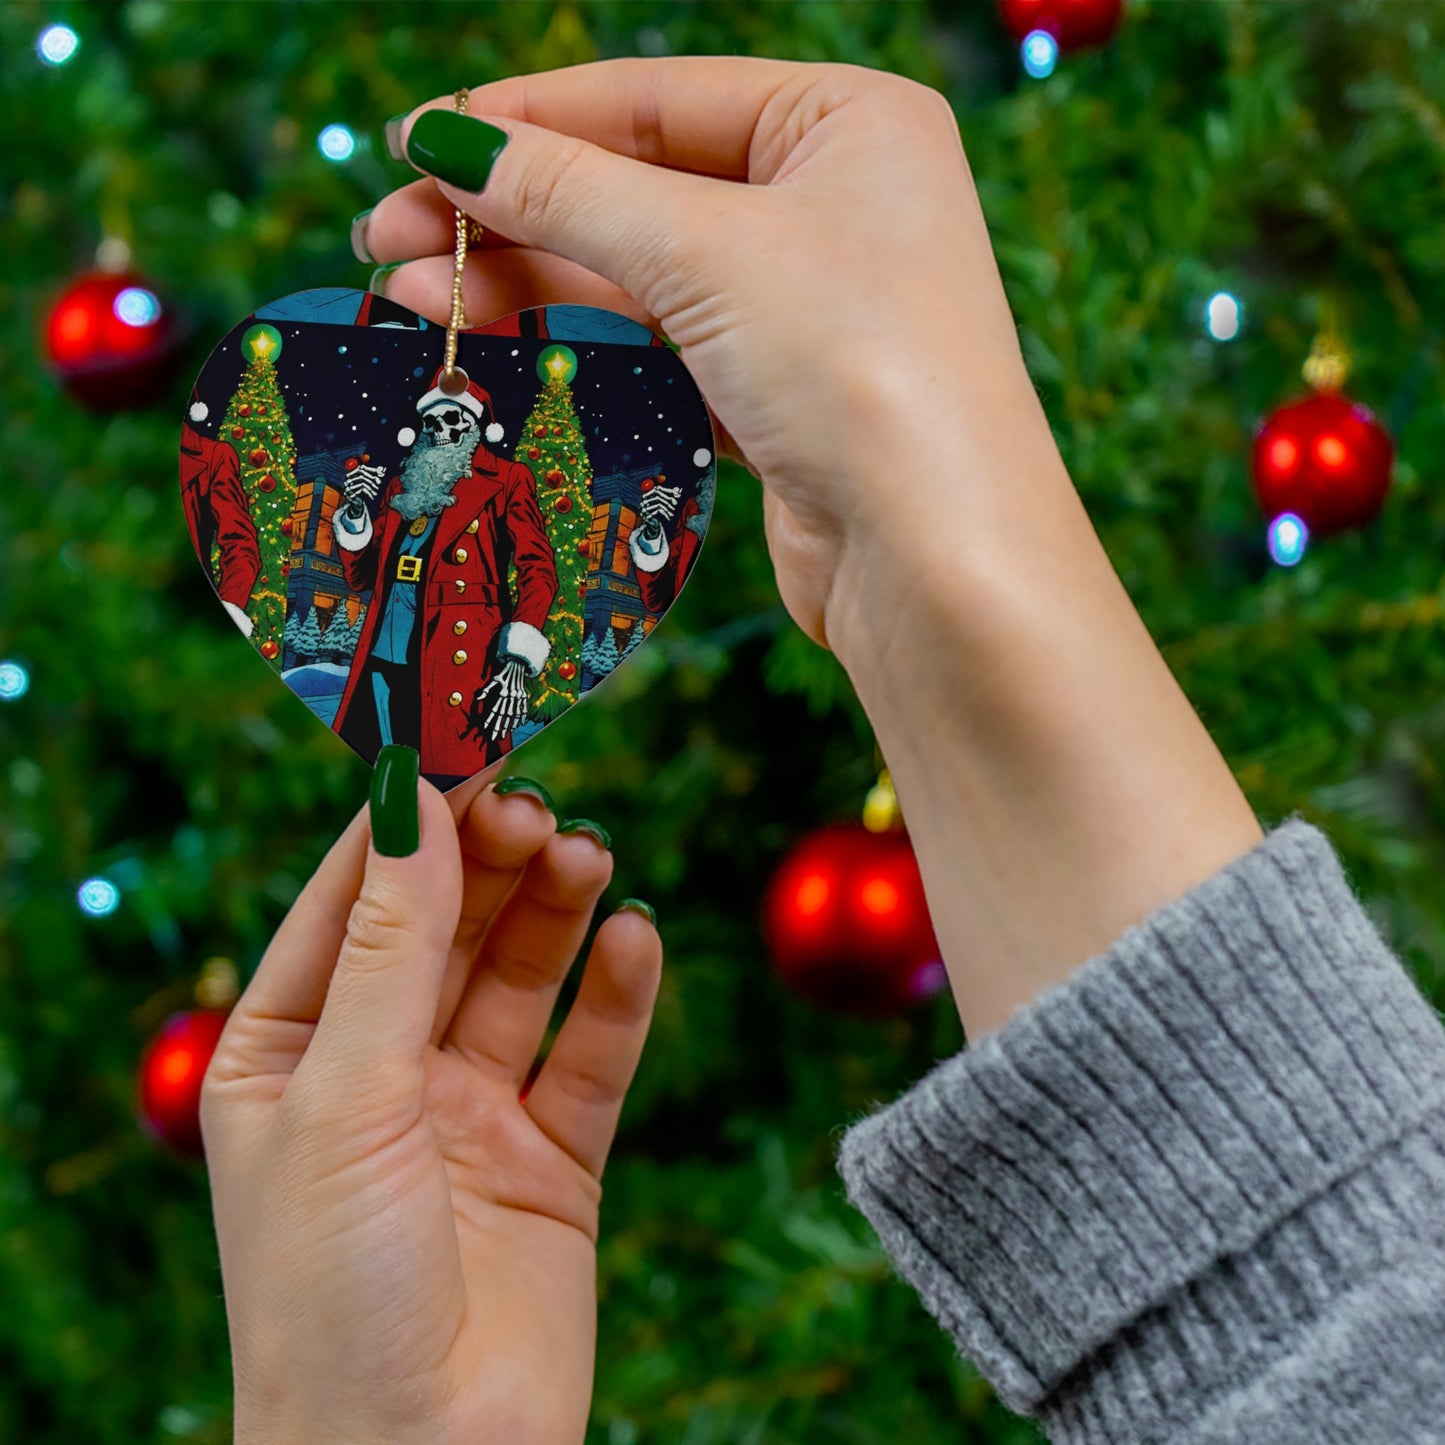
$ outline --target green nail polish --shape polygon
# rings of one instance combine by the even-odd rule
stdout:
[[[377,757],[371,782],[370,799],[370,816],[373,842],[377,852],[390,857],[410,856],[419,848],[418,752],[410,747],[395,744],[383,747]]]
[[[378,296],[385,296],[386,279],[390,273],[399,268],[405,262],[395,262],[376,267],[368,283],[368,290]]]
[[[485,186],[494,164],[509,138],[504,131],[484,121],[446,110],[432,109],[422,113],[414,123],[406,143],[406,157],[412,164],[446,182],[468,192],[480,192]]]
[[[600,824],[588,819],[571,819],[559,824],[557,831],[562,834],[584,833],[590,835],[602,848],[610,850],[611,846],[610,834]]]
[[[384,134],[386,149],[393,160],[402,161],[406,159],[403,149],[401,136],[402,128],[409,112],[387,118],[384,127]]]
[[[357,260],[365,264],[376,265],[376,259],[369,250],[366,234],[367,224],[372,213],[372,207],[359,213],[353,218],[350,228],[350,243]]]
[[[495,784],[494,793],[504,796],[519,793],[534,797],[538,800],[550,811],[555,812],[555,804],[549,791],[540,783],[522,776],[512,775],[501,780]]]
[[[656,914],[651,905],[640,899],[634,898],[626,898],[618,905],[617,912],[632,911],[640,914],[646,918],[650,924],[656,925]]]

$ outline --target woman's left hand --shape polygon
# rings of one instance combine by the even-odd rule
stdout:
[[[201,1114],[231,1336],[238,1442],[579,1445],[589,1413],[596,1327],[595,1250],[603,1167],[645,1038],[660,977],[662,945],[648,917],[628,908],[600,927],[575,1002],[531,1091],[524,1090],[560,988],[612,873],[612,854],[590,831],[561,832],[541,796],[497,793],[476,779],[446,795],[419,783],[420,846],[407,857],[377,853],[365,809],[351,822],[296,901],[228,1021],[204,1083]]]

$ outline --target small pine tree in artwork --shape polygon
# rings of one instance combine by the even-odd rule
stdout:
[[[298,660],[313,662],[318,658],[325,644],[319,621],[317,610],[313,607],[307,613],[298,630],[294,645]]]
[[[600,676],[607,675],[615,668],[620,660],[620,655],[613,629],[609,625],[604,631],[601,641],[597,648],[592,669]]]

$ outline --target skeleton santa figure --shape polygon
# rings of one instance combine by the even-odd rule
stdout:
[[[556,568],[528,468],[496,454],[486,444],[502,440],[488,393],[473,381],[454,397],[441,388],[445,368],[439,368],[431,387],[416,403],[422,429],[398,471],[382,489],[374,517],[365,506],[386,476],[382,467],[358,466],[350,475],[333,526],[349,587],[372,594],[333,728],[367,758],[391,742],[418,748],[422,773],[443,789],[465,780],[510,751],[511,733],[527,716],[526,678],[541,673],[551,648],[542,630],[557,589]],[[509,562],[518,572],[515,604],[508,588]]]
[[[673,525],[683,488],[665,485],[665,477],[647,478],[643,483],[640,510],[642,522],[629,533],[629,549],[644,608],[659,616],[671,606],[697,557],[710,515],[716,477],[711,473],[704,477],[699,493],[684,503],[673,538],[663,524]]]

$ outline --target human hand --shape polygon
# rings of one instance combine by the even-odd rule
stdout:
[[[612,873],[612,857],[592,833],[560,832],[541,794],[496,792],[477,778],[445,795],[420,783],[420,846],[407,857],[377,853],[365,809],[345,830],[294,904],[228,1021],[204,1082],[201,1115],[231,1336],[238,1443],[574,1445],[583,1438],[590,1399],[595,1339],[595,1247],[603,1166],[648,1026],[662,958],[650,919],[625,908],[600,927],[574,1004],[526,1100],[520,1099],[561,984]],[[413,764],[401,791],[417,787]]]
[[[674,340],[717,420],[721,447],[763,480],[768,539],[783,601],[807,633],[838,648],[871,600],[852,582],[856,573],[888,583],[886,556],[897,553],[900,583],[916,575],[917,529],[895,500],[905,474],[913,504],[907,511],[956,521],[950,532],[986,550],[984,518],[1003,511],[1002,482],[979,454],[1006,448],[1014,469],[1063,472],[1025,367],[951,109],[938,92],[898,76],[853,66],[725,57],[614,60],[503,80],[472,89],[467,117],[439,99],[388,130],[401,151],[421,113],[451,135],[417,136],[407,154],[433,176],[383,198],[365,222],[364,246],[377,261],[412,260],[387,276],[386,296],[440,322],[450,310],[455,205],[487,226],[487,242],[471,251],[463,283],[468,316],[484,319],[555,301],[599,306],[626,313]],[[479,173],[496,138],[483,117],[509,136],[481,190]]]

